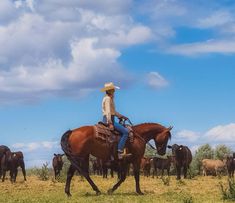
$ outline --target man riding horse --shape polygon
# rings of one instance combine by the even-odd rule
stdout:
[[[92,126],[81,126],[81,127],[66,131],[61,138],[61,147],[67,157],[71,163],[67,172],[67,176],[65,188],[65,193],[69,196],[71,196],[70,189],[71,181],[76,170],[85,177],[88,182],[97,195],[101,194],[99,189],[90,176],[89,171],[89,156],[92,155],[102,160],[108,160],[110,157],[110,145],[103,142],[99,139],[96,126],[90,125]],[[158,155],[165,155],[168,141],[171,137],[171,131],[172,127],[167,128],[157,123],[142,123],[137,125],[132,126],[133,134],[133,138],[132,142],[128,143],[128,151],[132,154],[131,159],[126,160],[131,162],[133,167],[133,173],[135,180],[135,189],[138,194],[142,195],[143,193],[140,188],[140,167],[141,159],[144,154],[146,145],[150,140],[154,141]],[[118,144],[119,158],[123,158],[123,150],[125,146],[125,143],[128,137],[128,131],[125,127],[115,121],[115,117],[127,119],[127,118],[116,112],[114,102],[114,92],[116,88],[113,83],[106,83],[102,91],[107,93],[106,94],[103,100],[102,106],[103,110],[104,121],[108,124],[110,128],[115,129],[122,133],[120,141]],[[127,172],[127,165],[124,160],[119,162],[118,166],[119,166],[120,177],[117,182],[108,190],[108,194],[111,194],[125,181]]]
[[[115,86],[114,85],[111,81],[110,83],[105,83],[104,88],[101,89],[102,92],[106,92],[102,102],[103,122],[107,124],[111,130],[115,130],[114,129],[121,133],[121,137],[118,144],[118,159],[122,159],[127,156],[130,156],[130,154],[125,154],[124,151],[125,144],[128,138],[129,130],[123,125],[115,121],[115,117],[118,117],[118,119],[122,119],[127,120],[128,118],[122,115],[115,110],[114,96],[115,90],[116,89],[120,89],[119,87]]]

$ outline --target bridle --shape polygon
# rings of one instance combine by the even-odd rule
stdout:
[[[144,138],[141,137],[137,132],[133,132],[135,136],[136,135],[144,144],[145,142],[151,149],[152,147],[152,149],[157,151],[157,150],[152,144],[148,142],[146,143],[145,139],[144,141]],[[119,123],[124,126],[128,125],[124,122],[128,121],[129,124],[132,128],[134,126],[130,120],[129,118],[125,119],[124,118],[120,118],[119,121]]]

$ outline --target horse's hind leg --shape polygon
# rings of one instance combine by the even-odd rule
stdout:
[[[65,189],[65,193],[69,196],[71,196],[70,189],[70,184],[75,171],[76,170],[72,164],[71,164],[68,170],[67,175],[66,184]]]
[[[6,169],[4,167],[2,170],[2,182],[6,181],[5,180],[6,173]]]
[[[74,162],[76,168],[81,175],[84,176],[91,186],[96,193],[98,195],[102,194],[101,193],[97,186],[95,184],[90,177],[89,172],[89,156],[88,156],[84,158],[81,158],[78,160]]]
[[[86,157],[84,161],[83,161],[81,165],[81,170],[83,171],[79,171],[86,179],[89,183],[93,189],[95,192],[96,190],[96,194],[99,195],[101,194],[100,190],[98,188],[90,177],[89,172],[89,157],[90,156]]]
[[[185,165],[183,169],[184,173],[184,177],[186,180],[187,176],[187,171],[188,167],[186,166]]]
[[[24,181],[26,181],[26,176],[25,165],[23,161],[22,162],[20,165],[20,167],[21,167],[24,178]]]

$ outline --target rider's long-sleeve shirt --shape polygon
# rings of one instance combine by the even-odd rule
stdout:
[[[112,121],[111,116],[115,116],[119,117],[122,115],[120,114],[117,112],[116,112],[115,108],[115,104],[113,99],[110,96],[106,95],[105,96],[103,99],[102,104],[102,111],[104,116],[106,116],[107,120],[108,123],[112,123]]]

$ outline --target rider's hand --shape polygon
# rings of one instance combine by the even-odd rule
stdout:
[[[109,125],[109,129],[112,130],[114,130],[114,126],[111,122]]]

